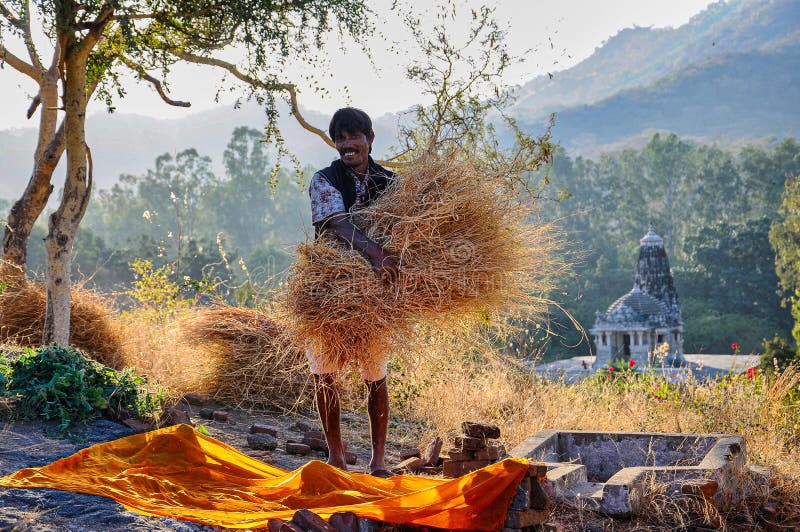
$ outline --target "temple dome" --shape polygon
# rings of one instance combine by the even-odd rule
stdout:
[[[648,232],[645,236],[640,239],[640,245],[647,245],[664,246],[664,242],[662,237],[655,233],[654,228],[650,225]]]
[[[616,300],[608,309],[604,317],[606,322],[620,324],[639,324],[651,326],[658,325],[668,325],[668,309],[664,303],[634,287],[631,291]]]

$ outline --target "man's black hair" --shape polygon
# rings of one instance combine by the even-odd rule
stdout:
[[[372,122],[369,116],[362,110],[351,107],[338,109],[334,114],[329,125],[329,134],[331,139],[335,140],[337,135],[343,131],[351,133],[364,133],[369,138],[372,134]]]

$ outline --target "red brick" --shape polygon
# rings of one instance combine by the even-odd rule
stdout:
[[[442,456],[443,459],[448,459],[454,461],[463,461],[474,460],[474,451],[461,451],[456,449],[452,449],[447,451],[447,456]]]
[[[454,478],[459,477],[482,468],[492,463],[488,461],[480,461],[474,460],[472,461],[445,461],[442,465],[442,472],[445,477]]]
[[[405,460],[409,458],[416,457],[421,457],[420,450],[416,448],[409,448],[407,449],[403,449],[399,452],[399,456],[401,460]]]
[[[681,492],[684,494],[696,496],[706,499],[710,499],[717,493],[718,487],[718,481],[711,479],[689,479],[691,480],[684,481],[681,486]]]
[[[462,450],[478,450],[483,449],[487,447],[485,440],[481,438],[472,437],[468,436],[459,436],[453,439],[453,444],[455,448]]]
[[[464,421],[461,427],[464,434],[468,436],[484,439],[488,438],[491,439],[497,439],[501,435],[499,427],[487,424]]]
[[[279,431],[274,427],[267,425],[255,423],[250,426],[249,433],[260,433],[269,434],[273,436],[273,437],[277,437]]]
[[[392,470],[394,472],[401,473],[410,472],[412,473],[417,471],[423,467],[424,463],[422,459],[417,457],[412,457],[397,464]]]
[[[324,439],[314,437],[306,436],[302,439],[302,443],[309,446],[312,450],[323,451],[327,452],[328,448],[327,443]]]
[[[435,466],[439,465],[439,456],[442,449],[443,443],[442,438],[436,437],[426,448],[424,452],[420,457],[422,458],[426,466]]]
[[[477,460],[488,460],[495,461],[497,460],[506,453],[505,447],[501,445],[491,445],[487,447],[487,448],[475,451],[474,454],[474,458]]]
[[[545,523],[549,518],[552,513],[548,510],[539,510],[529,509],[523,511],[509,510],[504,526],[503,527],[521,529]]]
[[[301,443],[293,442],[287,442],[286,446],[286,450],[287,454],[300,455],[308,455],[311,451],[311,447],[307,445]]]

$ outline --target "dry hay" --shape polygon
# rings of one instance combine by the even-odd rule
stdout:
[[[177,324],[180,339],[214,361],[206,369],[210,372],[200,377],[206,382],[205,391],[218,401],[231,406],[248,409],[267,410],[287,410],[297,405],[308,385],[308,374],[303,369],[304,357],[288,342],[285,327],[258,310],[220,304],[214,307],[196,310],[179,317]]]
[[[506,176],[486,174],[473,162],[444,157],[430,157],[412,165],[371,206],[354,214],[354,222],[367,236],[401,259],[399,281],[390,285],[378,281],[365,258],[357,251],[329,237],[301,245],[289,279],[286,304],[288,324],[302,348],[310,348],[341,365],[409,344],[417,324],[436,325],[440,330],[463,331],[474,324],[505,324],[511,316],[535,317],[547,309],[543,296],[549,287],[548,278],[563,266],[556,263],[554,251],[558,246],[552,226],[536,223],[531,196],[524,199],[508,186]]]
[[[116,369],[121,369],[124,364],[124,335],[119,324],[115,321],[111,303],[95,292],[76,286],[70,290],[70,344],[100,363]],[[45,319],[46,291],[44,284],[27,281],[21,281],[6,286],[0,293],[0,343],[7,342],[28,347],[41,347]]]

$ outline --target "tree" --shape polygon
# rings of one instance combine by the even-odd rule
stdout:
[[[189,106],[168,96],[165,87],[170,68],[181,61],[221,68],[246,86],[246,94],[264,102],[268,121],[266,132],[268,140],[281,137],[276,127],[275,96],[281,93],[290,99],[292,111],[302,126],[328,140],[323,132],[309,125],[298,113],[295,86],[278,78],[289,57],[314,63],[323,34],[333,27],[359,41],[372,31],[367,6],[355,0],[301,0],[277,3],[248,0],[95,1],[41,0],[34,4],[52,48],[52,59],[46,69],[42,63],[31,30],[30,0],[4,0],[0,2],[0,38],[11,34],[24,44],[31,61],[22,60],[0,39],[0,57],[8,65],[37,82],[40,89],[28,113],[40,110],[40,139],[35,155],[34,170],[25,193],[12,208],[4,240],[4,260],[23,268],[27,235],[52,192],[51,177],[62,153],[66,152],[66,177],[61,204],[48,220],[46,281],[47,301],[43,342],[68,344],[70,311],[69,276],[73,243],[91,194],[92,176],[91,153],[85,142],[85,117],[89,100],[96,90],[110,107],[115,93],[120,96],[124,93],[119,76],[120,69],[129,69],[151,84],[168,105]],[[245,53],[245,69],[218,57],[228,48]],[[57,128],[59,91],[65,117]],[[149,72],[160,72],[162,80]]]
[[[781,287],[788,296],[787,299],[791,306],[792,315],[795,321],[793,332],[796,342],[800,347],[800,176],[789,177],[786,181],[779,212],[779,217],[772,226],[769,233],[769,240],[775,252],[775,265]]]

